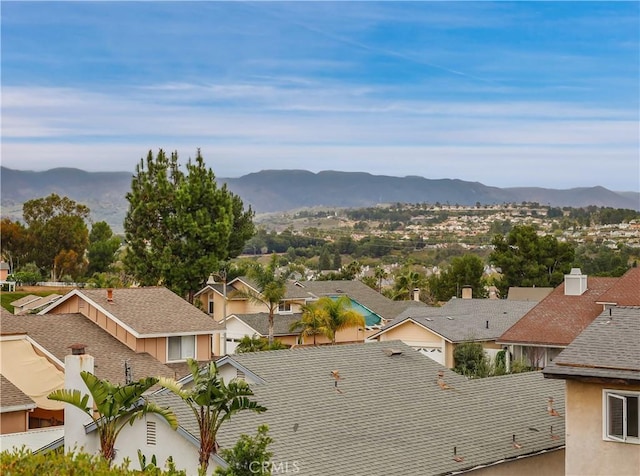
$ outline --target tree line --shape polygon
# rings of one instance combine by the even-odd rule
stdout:
[[[200,289],[204,278],[220,267],[221,263],[239,255],[248,239],[254,234],[253,211],[245,208],[242,200],[227,189],[226,185],[218,187],[213,171],[206,166],[200,151],[182,167],[179,163],[177,151],[168,155],[161,149],[155,156],[152,151],[137,165],[130,192],[126,195],[129,205],[124,224],[125,232],[124,240],[115,236],[106,222],[90,223],[90,211],[88,207],[56,194],[28,201],[23,204],[23,223],[4,218],[1,229],[2,255],[9,263],[15,279],[28,283],[48,278],[53,281],[92,281],[99,287],[118,284],[164,285],[192,301],[193,294]]]

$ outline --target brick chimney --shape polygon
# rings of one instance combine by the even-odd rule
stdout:
[[[588,289],[587,284],[587,275],[583,275],[580,268],[572,268],[569,274],[564,276],[564,291],[565,295],[570,296],[577,296],[581,295]]]
[[[96,438],[90,439],[85,431],[84,425],[92,421],[88,415],[79,409],[69,404],[64,404],[64,413],[65,452],[78,451],[81,447],[85,452],[93,454],[98,452],[99,446]],[[70,347],[72,353],[65,356],[65,389],[72,390],[79,390],[82,395],[89,395],[88,407],[93,407],[93,400],[85,384],[80,375],[80,371],[94,372],[94,357],[85,353],[86,345],[82,344],[74,344]]]
[[[109,302],[113,302],[113,290],[112,288],[108,288],[107,291],[107,301]]]

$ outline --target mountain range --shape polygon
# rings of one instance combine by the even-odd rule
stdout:
[[[640,193],[612,191],[600,186],[567,189],[563,190],[532,187],[500,188],[456,179],[429,179],[417,176],[397,177],[377,175],[361,172],[324,171],[316,173],[303,170],[264,170],[235,178],[216,178],[219,184],[225,183],[232,192],[238,195],[259,214],[314,207],[368,207],[383,203],[446,203],[463,205],[532,202],[554,206],[586,207],[590,205],[640,210]],[[104,220],[117,232],[122,232],[124,218],[128,205],[125,194],[130,190],[133,173],[127,172],[89,172],[72,168],[57,168],[45,171],[23,171],[0,167],[2,218],[21,219],[22,202],[56,193],[89,206],[94,221]]]

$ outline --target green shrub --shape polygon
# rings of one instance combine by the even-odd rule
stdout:
[[[45,453],[33,453],[25,448],[14,451],[4,451],[0,453],[0,473],[4,476],[62,475],[87,476],[125,476],[142,475],[165,476],[186,476],[185,471],[178,471],[171,460],[167,461],[166,470],[162,470],[152,465],[148,465],[144,471],[129,469],[130,462],[126,460],[120,465],[110,465],[102,456],[76,452],[65,454],[61,449]]]

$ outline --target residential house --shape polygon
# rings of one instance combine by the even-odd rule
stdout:
[[[615,475],[619,476],[640,474],[640,344],[640,307],[628,307],[623,306],[606,309],[556,357],[542,372],[547,379],[564,379],[566,386],[566,474],[570,476]]]
[[[394,320],[368,339],[382,341],[399,340],[430,357],[437,362],[449,368],[455,367],[454,350],[458,344],[471,341],[481,343],[489,357],[493,358],[503,348],[496,341],[503,332],[520,319],[538,303],[531,301],[524,301],[470,298],[466,293],[464,298],[453,298],[441,307],[428,307],[411,309],[402,313]]]
[[[15,281],[9,281],[7,280],[11,270],[9,264],[3,261],[0,261],[0,289],[4,288],[5,284],[7,286],[10,292],[15,291]]]
[[[435,475],[471,472],[476,475],[564,475],[564,397],[562,383],[544,378],[540,371],[485,379],[467,380],[400,342],[303,347],[288,350],[250,353],[222,357],[217,364],[224,381],[242,377],[251,384],[256,400],[268,409],[263,413],[243,412],[234,416],[220,428],[218,441],[222,448],[231,448],[241,434],[254,435],[259,424],[267,424],[273,441],[269,448],[273,453],[270,465],[274,473],[364,475]],[[170,431],[168,425],[152,414],[123,431],[117,444],[117,459],[136,458],[138,448],[149,458],[154,453],[161,463],[171,455],[178,468],[186,468],[189,474],[196,474],[199,432],[193,414],[183,401],[170,392],[163,390],[148,397],[153,403],[174,409],[180,426],[177,432]],[[97,447],[92,425],[87,425],[88,435],[82,432],[85,447]],[[226,464],[217,456],[211,459],[211,467]]]
[[[10,272],[10,268],[9,264],[3,261],[0,261],[0,282],[6,282],[7,279]]]
[[[268,338],[268,313],[255,313],[253,314],[233,314],[227,317],[226,322],[226,332],[227,346],[226,353],[230,354],[234,353],[241,339],[246,336]],[[300,320],[302,316],[300,313],[291,313],[293,314],[280,315],[274,321],[274,338],[278,340],[285,345],[290,346],[299,344],[301,340],[300,336],[301,330],[291,330],[291,326],[296,322]],[[326,338],[322,341],[326,343]],[[317,340],[320,341],[319,335]]]
[[[48,352],[27,335],[19,332],[13,333],[4,327],[7,319],[18,319],[3,308],[0,317],[0,328],[3,332],[0,336],[0,434],[23,432],[32,429],[60,425],[63,419],[63,404],[48,400],[47,396],[50,392],[63,387],[64,383],[63,368],[49,358]]]
[[[498,342],[508,347],[512,359],[523,359],[527,364],[536,368],[544,368],[583,331],[603,310],[615,305],[640,305],[640,268],[632,268],[620,278],[600,277],[593,277],[582,274],[579,269],[573,269],[559,286],[521,319],[508,329],[499,337]]]
[[[0,318],[0,327],[3,334],[9,333],[26,335],[32,343],[37,346],[37,351],[48,358],[51,363],[64,372],[64,360],[71,347],[79,343],[93,355],[96,362],[96,375],[115,384],[124,384],[128,381],[135,380],[150,376],[162,376],[175,378],[182,375],[182,368],[177,376],[173,368],[160,362],[153,356],[146,352],[138,352],[79,313],[67,314],[25,315],[20,316],[4,315]]]
[[[29,430],[29,413],[37,407],[34,401],[27,395],[9,381],[5,376],[0,374],[0,434],[23,432]]]
[[[38,315],[55,314],[80,314],[97,325],[118,340],[137,353],[147,353],[163,364],[185,362],[189,357],[201,361],[208,361],[213,354],[212,347],[213,337],[220,332],[220,326],[209,316],[165,287],[146,287],[141,288],[95,289],[75,289],[41,311]]]
[[[296,281],[287,283],[285,296],[279,305],[274,323],[282,316],[290,316],[295,313],[300,313],[303,305],[313,302],[324,296],[335,298],[345,295],[350,299],[352,308],[361,313],[365,319],[365,327],[358,326],[340,331],[336,334],[336,343],[361,342],[399,314],[409,308],[419,308],[427,306],[417,300],[407,301],[395,301],[391,300],[359,281],[342,280],[344,281]],[[225,316],[239,316],[267,312],[266,306],[248,299],[245,295],[248,291],[258,293],[258,289],[248,277],[238,277],[226,284],[210,282],[195,295],[200,301],[200,307],[208,312],[217,321],[223,321]],[[237,340],[240,336],[236,334],[239,328],[235,328],[228,337],[227,348],[234,348]],[[309,343],[313,339],[301,340],[296,337],[300,333],[288,333],[285,338],[286,342]],[[316,337],[317,344],[330,342],[323,337]],[[292,322],[289,317],[286,322]],[[230,318],[227,322],[233,322]]]

